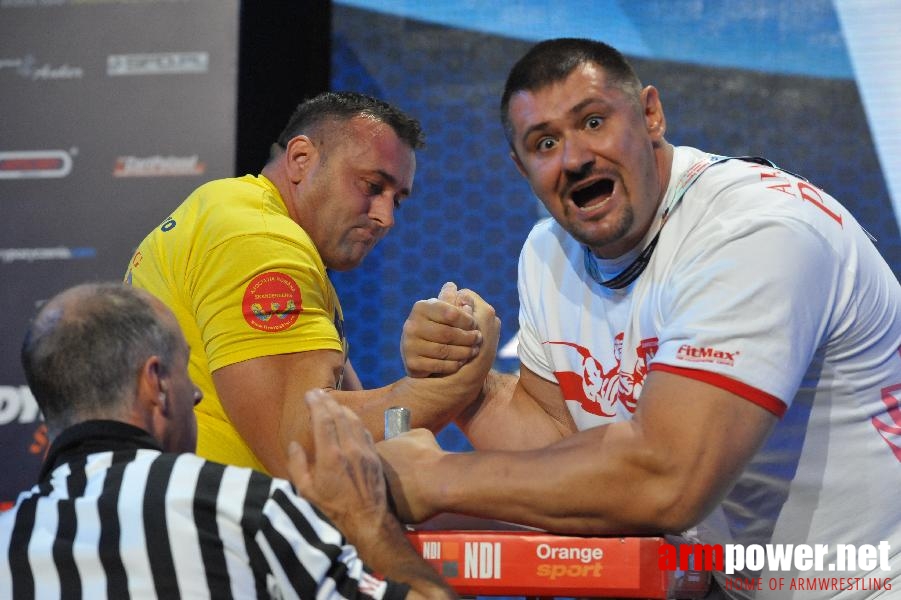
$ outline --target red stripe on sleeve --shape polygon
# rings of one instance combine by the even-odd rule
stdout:
[[[657,370],[685,377],[706,383],[735,394],[759,406],[780,418],[784,415],[788,406],[779,398],[736,380],[720,374],[702,370],[679,367],[658,363],[652,363],[649,367],[649,371]]]

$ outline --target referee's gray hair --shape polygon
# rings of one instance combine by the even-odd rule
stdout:
[[[179,339],[173,327],[161,321],[147,294],[122,284],[112,283],[90,283],[67,289],[50,300],[37,312],[26,333],[21,350],[21,359],[27,381],[51,431],[57,431],[87,418],[113,418],[136,392],[139,372],[147,359],[154,355],[159,356],[162,369],[167,369],[179,345]]]

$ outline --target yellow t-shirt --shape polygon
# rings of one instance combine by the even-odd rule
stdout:
[[[198,188],[157,228],[144,239],[133,256],[124,280],[155,295],[173,311],[191,348],[189,374],[205,396],[195,410],[198,420],[198,454],[213,461],[265,470],[228,419],[214,387],[211,373],[221,367],[257,357],[320,349],[346,351],[341,307],[318,251],[305,231],[291,219],[276,187],[262,175],[212,181]]]

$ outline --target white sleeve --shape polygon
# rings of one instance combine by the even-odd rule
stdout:
[[[779,415],[787,409],[800,386],[827,329],[836,300],[841,261],[832,245],[806,222],[782,215],[723,222],[715,220],[696,229],[682,244],[673,260],[674,266],[661,292],[662,328],[653,368],[674,369],[735,392]]]
[[[520,255],[518,270],[519,318],[518,351],[521,364],[538,375],[550,381],[556,380],[546,351],[546,346],[542,344],[538,323],[544,323],[541,299],[543,262],[538,258],[531,236],[524,245]]]

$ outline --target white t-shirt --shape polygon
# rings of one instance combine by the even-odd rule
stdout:
[[[624,420],[634,414],[647,373],[660,369],[724,388],[781,417],[776,427],[721,506],[697,527],[697,537],[706,544],[829,544],[825,564],[835,561],[837,544],[890,544],[892,570],[814,573],[789,571],[744,573],[749,577],[893,577],[896,595],[901,586],[901,370],[901,286],[864,231],[842,205],[812,184],[771,167],[735,159],[710,166],[688,189],[679,205],[671,212],[646,271],[624,290],[610,290],[593,281],[586,272],[582,246],[551,219],[536,224],[523,249],[519,267],[520,324],[519,353],[522,364],[545,379],[558,382],[579,430]],[[667,205],[685,173],[711,155],[682,146],[675,151],[671,182],[661,208]],[[638,250],[612,261],[596,261],[602,276],[608,279],[626,267],[656,232],[661,214]],[[823,593],[805,590],[797,598],[844,597],[833,590]],[[774,598],[792,597],[786,589],[772,593]],[[846,597],[872,597],[858,589]],[[747,597],[768,598],[767,590]]]

